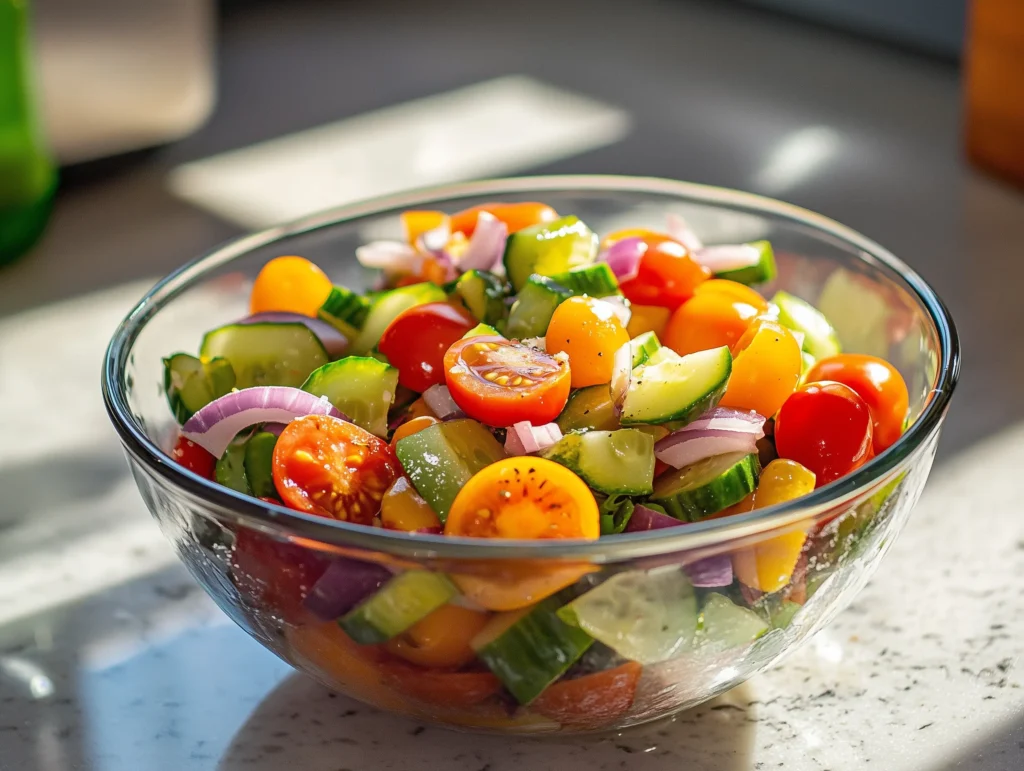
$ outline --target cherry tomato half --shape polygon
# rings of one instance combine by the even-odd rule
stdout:
[[[871,414],[873,423],[873,447],[876,455],[892,445],[901,436],[909,405],[908,389],[902,376],[892,365],[880,358],[868,355],[847,353],[837,355],[820,360],[808,371],[806,378],[808,382],[822,380],[840,382],[854,390],[865,401]]]
[[[563,352],[569,357],[572,389],[607,383],[611,380],[614,367],[614,356],[619,347],[629,342],[629,336],[609,304],[598,299],[587,297],[571,297],[558,305],[551,318],[546,335],[548,350],[551,354]]]
[[[692,258],[685,246],[666,235],[650,232],[639,231],[632,234],[642,238],[646,249],[641,259],[637,276],[621,283],[620,288],[623,294],[632,303],[665,307],[673,310],[691,298],[696,287],[711,276],[710,271]]]
[[[510,426],[517,422],[526,421],[539,425],[553,421],[560,413],[568,400],[571,378],[570,367],[565,361],[519,343],[495,336],[478,336],[456,341],[444,356],[445,379],[453,399],[467,415],[491,426]]]
[[[466,310],[444,302],[434,302],[412,307],[398,315],[386,328],[377,347],[398,370],[400,384],[421,393],[431,386],[445,383],[443,367],[445,353],[451,345],[478,324],[476,319]]]
[[[306,259],[296,256],[281,256],[267,262],[256,277],[250,299],[250,313],[271,312],[291,312],[313,317],[331,292],[332,286],[331,281],[318,266]]]
[[[777,451],[780,457],[796,461],[815,474],[817,487],[828,484],[861,466],[872,457],[872,423],[870,411],[862,398],[848,386],[835,382],[826,381],[807,383],[796,390],[783,404],[776,417],[774,435]]]
[[[467,238],[472,236],[476,226],[479,213],[484,210],[507,225],[509,233],[513,233],[524,228],[540,223],[554,221],[559,215],[553,208],[545,204],[536,202],[524,202],[520,203],[486,203],[464,210],[452,215],[450,222],[451,231],[463,233]]]
[[[201,446],[182,436],[178,440],[171,452],[171,457],[180,465],[192,472],[207,479],[213,479],[217,459]]]
[[[292,421],[281,433],[273,452],[273,477],[276,489],[286,505],[299,511],[369,525],[379,509],[384,493],[397,475],[400,465],[387,443],[354,424],[331,416],[310,415]]]

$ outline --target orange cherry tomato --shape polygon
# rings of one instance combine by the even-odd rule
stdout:
[[[202,447],[181,435],[170,454],[172,458],[180,465],[192,472],[207,479],[213,479],[217,458]]]
[[[440,519],[430,506],[418,493],[405,476],[399,476],[387,490],[381,502],[380,515],[381,523],[384,528],[409,532],[423,532],[440,533],[442,529]]]
[[[656,306],[648,306],[636,304],[631,304],[631,313],[629,322],[627,326],[627,333],[631,339],[652,330],[659,339],[663,337],[665,330],[672,312],[667,308]]]
[[[796,388],[802,371],[802,357],[799,343],[790,331],[776,322],[760,319],[754,323],[737,343],[732,371],[725,394],[720,402],[722,406],[753,410],[767,417],[772,417]]]
[[[477,324],[477,320],[465,309],[443,302],[433,302],[412,307],[399,314],[384,330],[377,349],[386,356],[390,364],[399,370],[399,384],[418,392],[423,392],[431,386],[445,383],[443,367],[445,354],[449,347]]]
[[[530,706],[531,710],[555,720],[564,726],[571,726],[578,729],[601,728],[630,710],[643,667],[635,662],[628,662],[618,667],[573,679],[558,681],[547,688]]]
[[[382,663],[381,670],[385,684],[421,703],[441,707],[470,707],[484,701],[498,693],[502,686],[496,676],[488,671],[447,672],[421,668],[398,662]]]
[[[552,354],[563,352],[568,356],[571,374],[571,388],[578,388],[607,383],[611,380],[614,364],[614,355],[618,348],[628,343],[630,338],[609,304],[591,297],[572,297],[559,304],[551,318],[546,335],[547,351]]]
[[[261,269],[254,282],[250,300],[250,313],[271,312],[291,312],[314,317],[332,289],[331,281],[318,266],[299,256],[282,256],[271,260]]]
[[[449,217],[444,212],[431,210],[411,210],[403,212],[400,216],[406,242],[414,246],[418,238],[425,233],[442,226],[449,221]]]
[[[470,238],[475,230],[479,213],[484,210],[506,224],[509,234],[530,226],[558,219],[558,213],[551,207],[545,204],[536,202],[523,202],[521,203],[485,203],[459,212],[451,216],[451,229],[453,233],[459,232]]]
[[[735,281],[724,279],[711,279],[699,285],[694,291],[695,295],[714,293],[742,302],[757,308],[760,313],[765,313],[769,308],[768,303],[760,293],[750,287]]]
[[[583,576],[596,569],[591,564],[576,562],[560,562],[529,560],[493,560],[481,563],[460,563],[460,570],[476,570],[450,575],[462,594],[480,606],[495,611],[513,611],[530,606],[573,584]]]
[[[571,471],[557,463],[541,458],[524,456],[504,459],[486,467],[473,476],[457,495],[450,509],[444,531],[446,535],[492,538],[526,539],[597,538],[600,533],[598,507],[588,486]]]
[[[406,437],[416,433],[430,426],[439,422],[437,418],[430,415],[419,415],[408,420],[396,428],[391,439],[390,444],[393,450],[398,441]]]
[[[526,421],[539,425],[553,421],[560,413],[568,399],[571,381],[570,367],[565,361],[524,345],[495,336],[477,336],[456,341],[444,356],[445,379],[453,399],[467,415],[491,426],[510,426],[517,422]]]
[[[490,617],[488,613],[449,604],[445,604],[384,645],[390,653],[422,667],[457,669],[474,659],[476,655],[469,643],[482,629]]]
[[[697,295],[679,307],[673,314],[665,331],[663,343],[681,356],[700,351],[725,346],[733,347],[761,311],[760,307],[719,292],[708,292]]]
[[[636,304],[661,306],[674,310],[692,297],[697,286],[709,278],[712,272],[692,258],[686,247],[668,236],[655,233],[649,233],[641,236],[646,249],[641,259],[637,276],[621,283],[620,290],[627,299]]]
[[[354,424],[331,416],[309,415],[290,422],[278,438],[273,455],[273,479],[278,493],[286,505],[299,511],[369,525],[380,508],[380,502],[387,488],[397,476],[399,464],[387,443]]]
[[[774,434],[776,449],[780,457],[795,460],[814,474],[819,487],[840,478],[866,463],[872,455],[872,423],[870,411],[862,398],[848,386],[836,382],[824,381],[805,384],[796,390],[786,401],[776,416]]]
[[[909,393],[904,379],[894,367],[883,359],[868,355],[847,353],[825,358],[815,363],[805,376],[807,382],[828,380],[842,383],[853,389],[865,401],[872,416],[873,428],[873,446],[875,454],[880,453],[897,441],[903,432],[903,425],[909,409]]]
[[[436,417],[424,400],[420,397],[410,404],[407,410],[408,423],[419,417],[431,417],[436,419]]]

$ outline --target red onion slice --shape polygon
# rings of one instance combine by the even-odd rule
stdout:
[[[751,411],[747,411],[723,407],[714,407],[661,441],[670,444],[673,436],[678,438],[674,441],[680,441],[687,432],[709,429],[734,431],[753,434],[757,440],[763,437],[766,419],[758,413]]]
[[[540,426],[533,426],[528,422],[524,421],[515,424],[507,429],[505,449],[509,456],[522,456],[544,451],[564,437],[557,424],[551,423]]]
[[[761,250],[749,244],[732,244],[703,247],[695,250],[696,260],[715,273],[756,266],[761,258]]]
[[[446,219],[442,224],[421,234],[417,240],[416,245],[417,249],[422,252],[428,252],[435,255],[445,251],[450,239],[451,235],[448,219]]]
[[[647,249],[647,245],[641,237],[628,237],[615,242],[598,256],[598,261],[606,262],[620,283],[628,281],[637,276],[642,258]]]
[[[437,418],[443,421],[464,417],[465,414],[452,397],[449,390],[445,385],[435,384],[424,391],[422,395],[425,402]]]
[[[244,389],[227,394],[204,406],[185,423],[182,429],[183,436],[201,446],[218,459],[236,435],[245,428],[261,423],[288,423],[297,418],[312,414],[325,415],[344,419],[344,415],[327,400],[296,388],[281,386],[262,386]]]
[[[458,261],[458,267],[461,271],[478,270],[491,270],[501,259],[504,253],[508,234],[508,225],[489,212],[481,211],[478,215],[476,227],[465,251]]]
[[[625,528],[625,532],[638,532],[680,526],[686,524],[666,514],[642,505],[636,505],[630,520]]]
[[[424,257],[413,246],[397,241],[375,241],[356,248],[356,258],[364,267],[384,270],[389,273],[416,274],[421,271]]]
[[[612,312],[624,328],[628,326],[631,316],[631,311],[628,300],[624,297],[619,295],[610,295],[599,299],[599,301],[611,307]]]
[[[332,562],[325,572],[315,583],[304,601],[305,607],[322,620],[329,621],[339,618],[376,591],[393,576],[390,570],[378,564],[346,558],[338,558]]]
[[[613,371],[610,383],[610,392],[613,403],[617,408],[621,408],[626,396],[631,381],[633,356],[631,347],[629,343],[625,343],[615,352],[613,360]]]
[[[752,453],[757,451],[756,440],[753,434],[731,431],[705,429],[690,432],[659,449],[658,444],[674,439],[672,434],[655,445],[655,456],[663,462],[675,468],[681,468],[709,457],[737,452]]]
[[[338,330],[330,324],[320,319],[289,312],[261,312],[245,318],[236,323],[244,325],[263,323],[300,323],[305,325],[321,342],[330,358],[335,359],[342,357],[345,353],[349,345],[348,339]]]
[[[697,251],[703,248],[703,242],[692,228],[688,224],[682,216],[677,214],[669,214],[667,217],[667,234],[693,252]]]
[[[730,586],[733,582],[733,566],[730,556],[722,554],[710,557],[685,565],[683,569],[687,574],[693,586],[703,588],[713,588]]]

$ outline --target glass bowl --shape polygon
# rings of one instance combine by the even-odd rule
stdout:
[[[112,338],[103,373],[103,396],[145,503],[193,576],[232,619],[270,650],[327,686],[386,710],[453,727],[500,732],[574,732],[616,729],[649,721],[710,699],[775,663],[828,623],[862,588],[905,523],[924,486],[958,372],[958,342],[948,311],[922,279],[885,249],[829,219],[779,202],[743,193],[667,180],[600,176],[509,179],[452,185],[353,205],[236,240],[163,279],[133,309]],[[599,234],[626,227],[662,228],[667,213],[682,214],[708,244],[770,239],[777,254],[778,277],[766,292],[781,288],[817,304],[833,321],[846,350],[884,356],[901,371],[910,389],[910,427],[898,442],[854,473],[788,504],[663,531],[628,534],[590,542],[478,540],[388,531],[305,515],[219,487],[174,463],[167,454],[178,430],[163,396],[161,356],[196,349],[204,331],[245,315],[250,282],[267,259],[294,253],[316,261],[338,283],[361,288],[373,278],[353,260],[354,248],[370,239],[401,237],[399,214],[408,209],[456,210],[487,201],[539,200],[580,217]],[[414,584],[455,586],[453,622],[460,624],[484,603],[514,634],[488,633],[488,654],[516,689],[505,687],[471,652],[458,667],[420,666],[395,652],[404,645],[428,651],[412,658],[429,666],[437,630],[418,626],[387,643],[356,644],[336,622],[313,616],[304,600],[327,570],[347,581],[381,568]],[[687,565],[711,557],[729,558],[745,583],[711,589],[691,585]],[[589,622],[605,642],[595,642],[555,611],[588,591],[599,620]]]

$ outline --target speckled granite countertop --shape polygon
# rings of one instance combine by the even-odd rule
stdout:
[[[387,716],[330,693],[295,673],[226,620],[180,567],[143,508],[102,410],[99,395],[68,384],[90,382],[112,327],[143,286],[134,285],[0,322],[0,363],[0,399],[10,405],[16,393],[23,409],[7,417],[0,451],[0,771],[196,771],[297,768],[304,771],[468,769],[472,771],[608,769],[737,769],[948,771],[961,768],[1008,771],[1024,767],[1024,583],[1024,524],[1017,485],[1024,458],[1024,427],[1013,428],[939,464],[911,522],[869,586],[838,620],[782,665],[700,708],[626,734],[596,738],[515,739],[457,734]],[[68,317],[76,318],[75,350],[53,364],[36,363],[31,377],[53,387],[31,390],[19,377],[30,354],[55,336]]]

